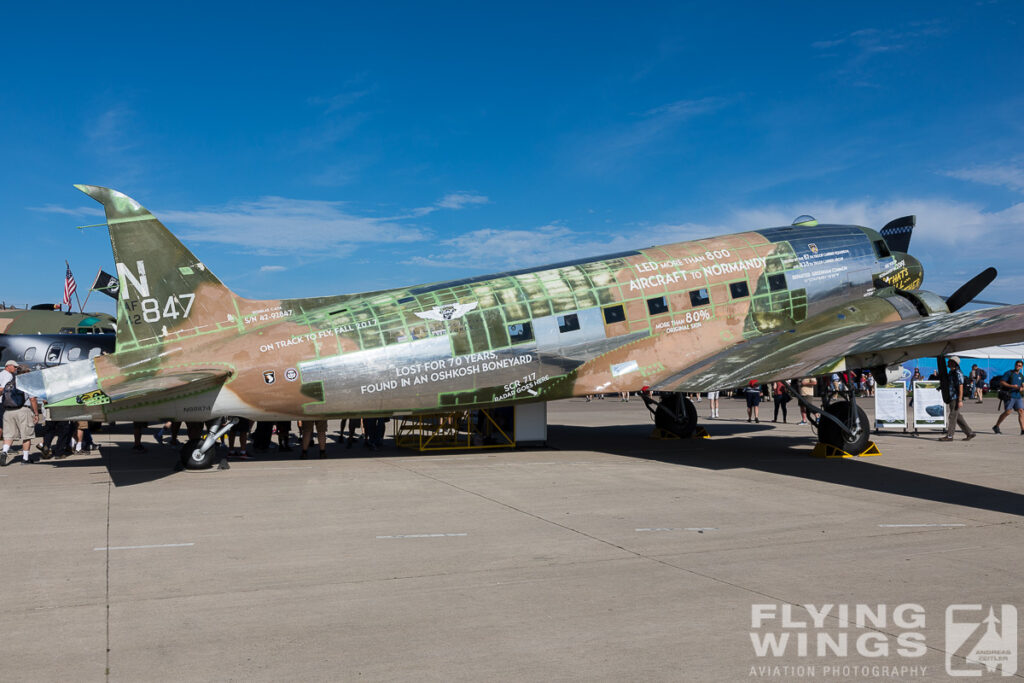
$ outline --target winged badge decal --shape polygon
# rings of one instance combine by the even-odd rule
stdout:
[[[465,304],[456,303],[437,306],[428,311],[414,313],[420,318],[430,320],[443,321],[460,318],[477,307],[478,303],[473,301],[473,303]]]

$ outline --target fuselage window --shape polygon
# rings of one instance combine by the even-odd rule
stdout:
[[[59,343],[55,343],[50,345],[46,355],[45,363],[59,363],[63,349],[63,344]]]
[[[90,359],[94,358],[102,354],[102,349],[99,347],[94,347],[89,350],[88,357]]]
[[[512,344],[520,343],[530,341],[534,339],[532,331],[532,326],[530,322],[525,322],[508,325],[510,340]]]
[[[693,290],[688,293],[693,307],[708,305],[710,302],[708,291],[705,287],[697,290]]]
[[[59,333],[62,334],[72,334],[76,333],[76,329],[75,328],[67,327],[62,327],[64,328],[60,328]]]
[[[580,329],[579,319],[577,314],[570,314],[562,316],[558,316],[557,320],[560,333],[565,333]]]
[[[28,348],[24,351],[23,360],[26,361],[32,361],[35,357],[36,353],[36,349],[34,346]]]
[[[781,273],[768,276],[768,280],[769,290],[773,292],[787,289],[785,275]]]
[[[67,353],[67,360],[70,361],[78,360],[81,356],[82,350],[80,347],[70,347]]]
[[[732,300],[749,296],[749,291],[747,281],[740,281],[729,284]]]
[[[879,259],[883,259],[891,257],[891,253],[887,246],[886,242],[883,240],[877,240],[873,242],[873,244],[876,254]]]
[[[652,298],[647,300],[647,305],[650,315],[655,315],[668,312],[668,307],[667,298],[664,296]]]
[[[603,311],[606,324],[616,323],[625,321],[624,307],[620,305],[605,307]]]

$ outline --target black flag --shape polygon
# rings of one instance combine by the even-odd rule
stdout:
[[[119,292],[119,282],[117,278],[100,270],[97,275],[91,289],[96,291],[100,291],[117,300]]]

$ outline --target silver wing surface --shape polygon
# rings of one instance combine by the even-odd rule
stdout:
[[[921,318],[883,322],[858,322],[856,305],[818,316],[790,329],[750,340],[711,356],[651,388],[656,390],[693,392],[710,391],[740,386],[753,379],[764,382],[824,374],[849,368],[866,368],[900,363],[913,358],[951,354],[985,346],[1024,341],[1024,304],[1002,307],[933,315]]]

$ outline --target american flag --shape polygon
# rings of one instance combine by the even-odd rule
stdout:
[[[63,304],[68,306],[70,311],[71,297],[76,291],[77,287],[76,282],[69,265],[67,265],[66,275],[64,287],[64,293]]]

